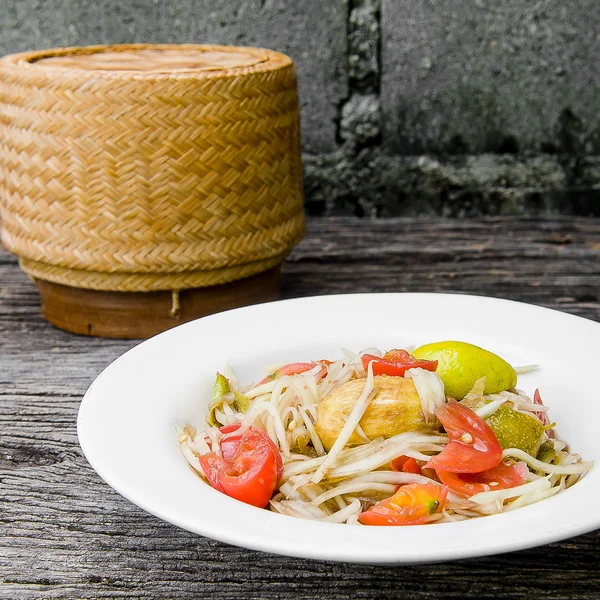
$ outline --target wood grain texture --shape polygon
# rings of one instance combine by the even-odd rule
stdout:
[[[126,292],[82,289],[58,284],[38,279],[34,280],[40,294],[43,315],[52,324],[62,329],[79,334],[124,339],[148,338],[168,329],[200,317],[250,304],[279,300],[282,274],[282,261],[278,266],[254,275],[219,285],[191,289],[147,292]]]
[[[113,492],[88,466],[77,445],[75,420],[80,398],[100,369],[137,342],[83,338],[55,329],[41,318],[36,287],[18,268],[14,258],[0,250],[0,600],[22,600],[46,598],[129,598],[136,599],[201,598],[237,600],[326,598],[331,599],[454,598],[515,600],[525,598],[590,600],[600,598],[600,569],[598,562],[600,531],[536,549],[493,557],[433,565],[394,568],[335,564],[281,557],[244,550],[190,534],[150,516]],[[364,291],[429,291],[468,292],[523,300],[559,309],[600,321],[600,219],[510,219],[462,222],[438,220],[406,220],[367,221],[343,219],[309,221],[308,235],[287,261],[283,287],[284,297]]]

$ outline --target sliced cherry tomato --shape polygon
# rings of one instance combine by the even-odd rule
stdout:
[[[219,474],[231,466],[231,461],[219,456],[213,452],[211,452],[199,457],[200,465],[204,474],[213,488],[223,493],[225,493],[220,483]]]
[[[457,402],[449,402],[435,410],[435,414],[444,427],[451,441],[438,455],[432,457],[425,467],[457,473],[478,473],[492,468],[499,464],[502,458],[502,449],[495,434],[486,422],[472,410]]]
[[[545,426],[551,425],[548,415],[546,411],[539,411],[533,413],[538,417]],[[534,393],[533,402],[541,406],[544,406],[539,389],[536,389]]]
[[[320,364],[325,365],[323,366],[328,366],[334,363],[331,361],[326,359],[322,359],[318,361],[316,361]]]
[[[465,481],[461,475],[455,473],[439,470],[435,471],[441,483],[445,485],[450,489],[459,493],[467,495],[473,495],[480,492],[489,491],[490,488],[487,484],[474,482],[472,483]]]
[[[330,364],[332,364],[331,361],[321,360],[320,361],[308,363],[292,363],[282,366],[259,382],[258,385],[261,385],[270,381],[277,379],[282,376],[287,376],[304,373],[314,368],[319,364],[323,365],[323,367],[319,373],[319,377],[324,377],[327,371],[325,367]]]
[[[234,424],[226,425],[224,426],[219,429],[220,433],[224,434],[231,433],[239,429],[241,425],[240,423],[232,423]]]
[[[273,379],[276,379],[282,376],[286,376],[298,374],[308,371],[318,365],[314,361],[309,363],[294,363],[288,364],[276,370],[272,376]]]
[[[421,474],[420,468],[414,458],[403,455],[393,460],[391,464],[391,468],[393,471],[409,473],[417,474]]]
[[[369,363],[373,362],[373,375],[404,376],[405,372],[410,369],[419,367],[431,371],[435,371],[439,361],[432,361],[416,359],[405,350],[395,349],[387,352],[381,358],[368,354],[364,354],[361,358],[364,369],[367,371]]]
[[[220,440],[221,455],[226,459],[232,459],[236,452],[243,434],[240,431],[239,435],[230,435]],[[221,434],[229,434],[239,429],[241,425],[240,423],[236,423],[224,426],[219,429]],[[212,448],[212,441],[207,435],[205,438],[206,443]]]
[[[240,444],[242,433],[235,435],[229,435],[226,437],[221,439],[220,443],[221,451],[223,458],[230,460],[234,457]],[[221,434],[229,434],[239,430],[241,424],[235,423],[220,428]]]
[[[446,485],[452,490],[467,495],[472,495],[477,493],[491,490],[512,488],[524,484],[527,478],[528,470],[526,463],[522,462],[502,461],[496,467],[480,473],[466,474],[468,473],[461,474],[446,472],[441,470],[435,471],[441,482]]]
[[[233,458],[229,459],[219,456],[211,452],[199,458],[201,467],[212,487],[231,497],[252,505],[262,508],[267,505],[279,480],[282,470],[282,458],[280,452],[266,433],[256,428],[250,428],[242,435]]]
[[[460,476],[469,481],[475,481],[487,484],[493,489],[505,489],[523,485],[526,481],[529,471],[526,462],[516,462],[509,460],[503,460],[496,467],[480,473],[472,474],[464,474]]]
[[[224,459],[232,459],[236,453],[240,444],[243,434],[241,432],[239,435],[231,436],[220,440],[221,451]],[[278,472],[278,479],[280,478],[283,470],[283,462],[281,454],[277,446],[266,433],[266,443],[270,444],[276,456]],[[221,434],[229,434],[240,429],[241,425],[240,422],[224,426],[219,429]],[[262,433],[262,430],[257,430]]]
[[[386,526],[409,525],[416,525],[428,522],[433,514],[440,512],[445,504],[448,488],[434,483],[412,484],[402,486],[393,496],[377,503],[359,516],[359,521],[365,525],[382,525]]]

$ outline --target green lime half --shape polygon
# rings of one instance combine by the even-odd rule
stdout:
[[[540,448],[542,436],[544,428],[541,422],[533,416],[518,412],[506,406],[500,406],[486,421],[496,435],[500,444],[503,449],[510,448],[516,448],[520,449],[534,457],[536,457]]]

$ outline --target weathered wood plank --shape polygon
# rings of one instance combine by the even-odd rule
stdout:
[[[395,568],[331,564],[273,556],[231,547],[184,532],[147,514],[114,493],[88,466],[77,445],[75,421],[81,395],[101,369],[136,342],[90,339],[59,331],[41,319],[36,288],[18,269],[15,258],[0,250],[0,599],[67,598],[119,598],[310,599],[465,598],[514,600],[529,597],[558,600],[600,598],[600,570],[597,559],[600,531],[546,547],[506,555],[437,565]],[[418,220],[361,221],[344,219],[310,221],[307,237],[287,261],[283,297],[363,291],[443,291],[492,295],[533,302],[600,320],[600,221],[591,219],[547,219],[542,221],[512,218],[469,222]]]

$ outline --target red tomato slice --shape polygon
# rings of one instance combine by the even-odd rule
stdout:
[[[526,463],[522,462],[515,463],[511,461],[502,461],[495,467],[481,473],[466,474],[459,474],[447,472],[440,470],[436,471],[438,477],[442,483],[451,489],[462,494],[471,495],[488,490],[505,489],[518,486],[524,484],[526,481],[528,470]]]
[[[377,503],[359,516],[359,521],[365,525],[380,525],[389,526],[425,524],[432,515],[441,511],[445,503],[448,490],[445,486],[441,486],[434,483],[425,484],[411,484],[402,486],[393,496]]]
[[[282,458],[279,451],[266,433],[256,428],[250,428],[242,435],[236,452],[232,459],[220,457],[213,453],[206,454],[199,458],[200,464],[211,486],[229,496],[257,507],[264,508],[268,503],[275,489],[282,472]]]
[[[420,468],[414,458],[403,455],[393,460],[391,464],[391,468],[393,471],[409,473],[417,474],[421,474]]]
[[[242,433],[235,435],[229,435],[226,437],[221,439],[220,443],[221,451],[223,458],[230,460],[233,458],[237,451],[242,437]],[[241,424],[237,423],[236,424],[228,425],[220,428],[220,432],[223,434],[229,434],[239,429]]]
[[[318,361],[316,361],[320,364],[325,365],[323,366],[328,366],[334,363],[331,361],[326,359],[322,359]]]
[[[323,367],[319,373],[319,377],[323,377],[327,373],[325,366],[331,364],[331,361],[321,360],[320,361],[308,363],[292,363],[285,365],[263,379],[256,385],[260,385],[276,379],[282,376],[288,376],[302,373],[311,370],[319,364],[323,365]]]
[[[464,480],[461,475],[440,470],[436,470],[436,474],[440,481],[450,489],[456,492],[470,496],[480,492],[489,491],[490,487],[483,483],[470,483]]]
[[[230,433],[239,429],[241,425],[240,423],[234,423],[232,424],[223,426],[218,430],[223,434],[225,434]]]
[[[461,475],[466,481],[476,481],[489,484],[491,489],[505,489],[523,485],[526,481],[529,471],[526,462],[514,462],[510,460],[506,460],[501,462],[495,467],[481,473]]]
[[[294,363],[288,364],[276,370],[272,377],[275,379],[282,376],[288,376],[302,373],[308,371],[318,365],[314,362],[309,363]]]
[[[239,433],[239,435],[230,436],[230,435],[220,440],[221,455],[226,459],[232,459],[236,452],[243,433]],[[221,434],[229,434],[239,429],[241,425],[240,423],[236,423],[224,426],[219,429]],[[204,437],[206,442],[212,450],[212,440],[207,436]]]
[[[547,411],[539,411],[532,413],[539,418],[543,425],[547,427],[551,425],[551,424]],[[544,406],[539,389],[536,389],[534,393],[533,402],[541,406]],[[547,436],[551,438],[555,438],[554,428],[550,428],[546,430]]]
[[[213,488],[223,493],[224,491],[219,480],[219,473],[229,468],[231,461],[219,456],[213,452],[211,452],[199,457],[199,462],[203,472]]]
[[[256,428],[250,427],[249,430],[258,431],[263,437],[265,443],[270,446],[276,458],[277,472],[278,481],[281,476],[283,469],[283,461],[281,453],[276,445],[264,431]],[[227,458],[223,451],[223,445],[228,439],[233,441],[235,444],[235,450],[232,456],[236,454],[241,442],[243,435],[242,433],[238,436],[234,436],[225,440],[221,440],[221,448],[224,458]],[[240,428],[241,425],[237,424],[233,424],[222,427],[219,431],[224,434],[232,432]]]
[[[542,422],[546,426],[551,425],[548,415],[546,411],[533,412]],[[534,393],[533,402],[541,406],[544,406],[539,389],[536,389]]]
[[[232,459],[237,451],[239,447],[243,434],[241,433],[238,435],[233,435],[221,440],[221,452],[224,459]],[[279,479],[283,470],[283,460],[277,446],[267,434],[265,441],[270,444],[277,459],[277,478]],[[225,425],[218,430],[222,433],[232,433],[241,427],[241,423],[233,423],[230,425]],[[231,446],[232,450],[229,449],[229,443]]]
[[[402,468],[403,472],[408,473],[417,474],[421,474],[421,472],[420,468],[418,464],[414,458],[410,457],[405,463]]]
[[[367,371],[369,363],[373,362],[373,375],[403,376],[408,369],[419,367],[431,371],[435,371],[439,361],[430,361],[417,359],[404,350],[395,349],[389,351],[381,358],[368,354],[364,354],[361,358],[364,369]]]
[[[502,449],[492,429],[476,413],[465,406],[456,402],[449,402],[435,410],[435,414],[444,427],[451,441],[438,455],[432,457],[426,465],[427,468],[458,473],[478,473],[492,468],[500,463],[502,456]]]

